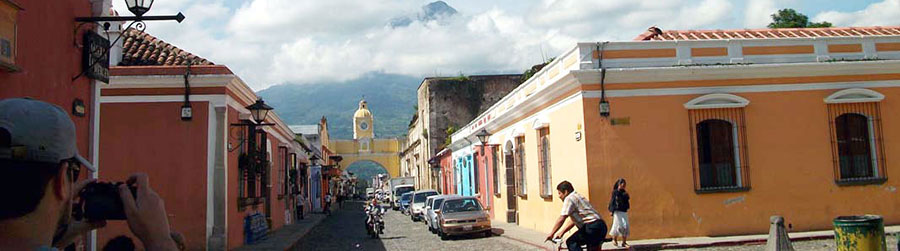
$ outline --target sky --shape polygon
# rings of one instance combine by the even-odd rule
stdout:
[[[147,32],[178,47],[219,64],[226,65],[256,91],[278,84],[311,84],[352,80],[370,72],[410,75],[420,77],[500,73],[519,73],[530,67],[573,47],[578,42],[631,40],[652,25],[665,30],[763,28],[771,21],[770,15],[781,8],[792,8],[810,17],[812,21],[827,21],[839,26],[900,25],[900,0],[543,0],[443,0],[460,13],[453,16],[431,21],[419,21],[415,19],[430,0],[157,0],[148,15],[171,15],[181,11],[187,17],[183,23],[167,22],[148,22]],[[390,27],[389,22],[396,17],[412,17],[414,21],[407,27]],[[122,1],[114,0],[114,8],[124,15],[130,15]]]

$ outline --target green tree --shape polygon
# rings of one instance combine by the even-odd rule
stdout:
[[[809,22],[809,18],[805,15],[796,11],[796,10],[787,8],[789,9],[781,9],[776,13],[771,15],[773,22],[768,25],[769,28],[815,28],[832,27],[832,24],[826,21],[815,23],[817,22]]]

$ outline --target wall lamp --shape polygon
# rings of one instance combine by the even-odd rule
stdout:
[[[163,16],[144,16],[145,13],[149,11],[153,4],[154,0],[124,0],[128,9],[135,16],[109,16],[87,17],[76,17],[75,21],[80,23],[73,32],[74,44],[79,47],[84,47],[85,55],[91,55],[91,57],[86,57],[84,65],[84,70],[72,79],[74,81],[87,73],[89,77],[99,75],[103,76],[98,78],[108,83],[108,67],[110,49],[125,35],[121,33],[113,42],[109,42],[108,33],[105,39],[93,32],[85,33],[84,38],[85,42],[90,44],[79,46],[77,42],[77,33],[85,24],[92,23],[101,24],[105,31],[109,31],[111,26],[110,22],[119,22],[132,21],[123,31],[133,27],[142,32],[146,29],[145,21],[162,21],[173,20],[181,23],[186,17],[180,12],[175,15]],[[94,69],[99,63],[106,72],[100,73],[87,72],[87,69]]]

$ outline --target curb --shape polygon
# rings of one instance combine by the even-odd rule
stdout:
[[[710,247],[733,246],[737,246],[749,244],[764,244],[767,242],[767,238],[755,238],[757,239],[752,239],[729,241],[723,241],[702,243],[684,244],[668,244],[659,246],[658,249],[686,249]],[[833,234],[825,234],[821,235],[816,235],[790,238],[791,242],[798,241],[808,241],[815,240],[832,239],[834,238]],[[502,237],[534,247],[546,250],[552,250],[544,245],[539,245],[532,242],[523,240],[505,235],[500,235]],[[632,250],[632,248],[640,248],[643,246],[651,246],[655,244],[637,244],[627,248],[622,248],[618,247],[604,250]]]

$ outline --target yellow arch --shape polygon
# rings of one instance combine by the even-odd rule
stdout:
[[[376,162],[386,169],[388,173],[391,177],[400,177],[399,139],[363,139],[361,140],[330,140],[330,148],[338,155],[342,156],[341,166],[342,172],[353,163],[365,160]]]
[[[362,161],[371,161],[377,163],[387,171],[391,178],[398,177],[400,174],[400,158],[395,156],[393,160],[387,156],[361,156],[359,155],[355,156],[352,154],[344,155],[340,155],[345,158],[341,162],[341,171],[345,171],[354,163]],[[391,169],[392,164],[397,167],[392,168]]]

